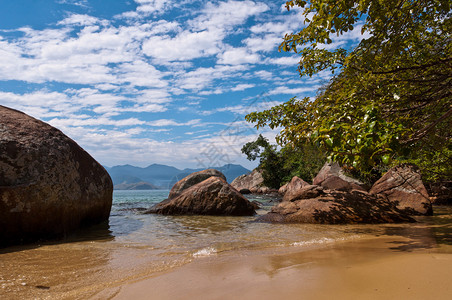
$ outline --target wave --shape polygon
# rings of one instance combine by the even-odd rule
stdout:
[[[218,252],[215,248],[211,247],[207,247],[199,250],[191,255],[194,257],[200,257],[209,256],[218,253]]]
[[[361,237],[358,235],[353,235],[355,236],[336,238],[326,238],[328,237],[321,238],[305,241],[294,242],[289,245],[293,246],[303,246],[314,245],[329,244],[339,242],[356,239]]]

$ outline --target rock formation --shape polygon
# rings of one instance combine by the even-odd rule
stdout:
[[[343,191],[351,191],[352,189],[364,191],[368,191],[367,190],[366,186],[360,181],[346,175],[344,173],[341,167],[336,163],[326,163],[322,168],[317,175],[313,180],[313,185],[319,185],[327,189]]]
[[[304,185],[304,186],[300,188],[289,193],[286,193],[283,198],[283,201],[294,201],[306,199],[314,198],[323,194],[324,194],[324,190],[321,186],[313,185]]]
[[[372,194],[379,194],[385,196],[390,201],[396,204],[398,208],[413,215],[432,215],[433,212],[428,193],[421,179],[421,175],[419,169],[413,165],[407,164],[402,164],[391,169],[378,180],[372,187],[369,192]]]
[[[174,185],[170,191],[168,198],[172,198],[176,197],[182,193],[186,189],[207,179],[213,176],[221,178],[226,182],[226,178],[220,171],[213,169],[208,169],[190,174],[185,177],[179,181]]]
[[[153,213],[169,215],[220,215],[243,216],[250,216],[255,214],[254,205],[242,196],[239,192],[220,177],[212,176],[203,181],[192,186],[182,191],[178,196],[164,200],[150,209],[147,213]]]
[[[304,187],[309,185],[310,184],[306,182],[300,178],[296,176],[295,175],[287,185],[286,184],[284,190],[283,188],[284,194],[283,201],[285,201],[289,198],[290,198],[292,194],[297,193],[297,191]]]
[[[273,207],[269,213],[258,218],[258,221],[284,223],[306,223],[329,224],[381,223],[415,222],[408,215],[397,209],[393,203],[389,201],[384,197],[379,195],[372,195],[366,192],[357,190],[353,190],[349,192],[326,190],[319,186],[312,185],[303,187],[299,192],[300,196],[290,199],[293,201],[284,201]]]
[[[234,188],[240,191],[241,190],[248,190],[252,193],[267,193],[272,191],[271,189],[265,186],[264,185],[264,180],[262,176],[262,172],[256,169],[255,169],[249,174],[242,175],[233,180],[231,184]]]
[[[18,111],[0,105],[0,243],[7,244],[21,242],[43,238],[63,236],[83,226],[108,220],[112,202],[113,184],[106,170],[72,140],[57,129],[45,123]]]

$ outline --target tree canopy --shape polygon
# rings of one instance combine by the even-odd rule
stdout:
[[[277,140],[280,145],[296,145],[314,142],[328,154],[330,159],[336,161],[369,177],[396,163],[406,161],[417,163],[429,179],[452,178],[452,27],[450,1],[420,0],[388,0],[382,1],[372,0],[350,1],[313,0],[309,1],[287,1],[286,6],[289,10],[296,6],[302,8],[301,17],[305,18],[305,27],[298,32],[286,35],[279,51],[292,51],[300,54],[301,58],[298,68],[301,76],[311,76],[322,71],[332,71],[334,76],[327,85],[320,89],[315,99],[291,99],[285,103],[265,111],[248,114],[245,119],[256,123],[256,127],[266,126],[282,128]],[[334,41],[334,36],[339,36],[355,28],[359,29],[364,37],[355,48],[340,48],[329,50],[326,46]]]
[[[267,139],[260,134],[256,140],[245,144],[242,148],[242,153],[246,154],[249,160],[256,160],[258,157],[260,161],[259,167],[262,171],[264,181],[264,185],[273,188],[278,188],[291,180],[293,176],[297,176],[306,181],[311,181],[322,167],[325,161],[325,156],[317,147],[308,144],[304,145],[300,148],[296,148],[288,146],[278,150],[275,145],[271,145]]]

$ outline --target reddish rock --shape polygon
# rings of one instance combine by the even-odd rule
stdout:
[[[313,185],[319,185],[327,189],[345,191],[356,190],[367,191],[366,185],[354,178],[345,175],[341,167],[336,163],[326,163],[319,172],[317,176],[313,180]]]
[[[278,193],[282,195],[284,195],[286,193],[287,189],[287,187],[289,183],[287,183],[285,184],[278,189]]]
[[[292,195],[305,186],[308,186],[309,184],[300,178],[296,176],[295,175],[287,185],[286,185],[284,194],[283,201],[285,201],[292,196]]]
[[[249,174],[245,174],[238,177],[232,181],[231,185],[238,190],[246,189],[250,190],[251,193],[267,193],[271,191],[271,189],[265,186],[264,185],[264,180],[262,176],[262,172],[256,169]]]
[[[150,209],[147,213],[154,213],[168,215],[220,215],[243,216],[250,216],[255,214],[254,205],[240,194],[238,191],[221,178],[213,176],[183,191],[180,195],[173,198],[169,198],[159,203]]]
[[[355,190],[349,192],[329,190],[322,192],[317,196],[312,198],[298,198],[293,201],[284,201],[273,207],[269,213],[258,218],[258,221],[282,223],[301,223],[327,224],[388,223],[413,222],[415,221],[403,212],[397,209],[395,205],[384,197],[370,194],[366,192]],[[315,186],[311,186],[302,188],[307,190],[315,190]],[[310,194],[308,197],[314,196]]]
[[[293,192],[294,193],[288,193],[284,196],[283,201],[294,201],[308,199],[314,198],[324,194],[323,187],[315,185],[306,185],[304,186],[298,190]]]
[[[391,169],[381,178],[374,184],[369,192],[372,194],[379,194],[385,196],[389,200],[397,205],[398,208],[407,212],[413,215],[432,215],[433,213],[432,205],[427,191],[421,179],[421,175],[419,170],[416,166],[408,164],[402,164]]]
[[[43,122],[33,118],[21,112],[0,106],[0,244],[9,244],[44,238],[61,237],[83,226],[108,220],[112,202],[113,185],[111,179],[105,169],[72,140],[57,129]]]
[[[213,176],[221,178],[226,181],[226,177],[220,171],[213,169],[208,169],[193,173],[185,177],[176,183],[172,188],[169,194],[168,198],[172,198],[176,197],[181,194],[184,190],[209,178]]]

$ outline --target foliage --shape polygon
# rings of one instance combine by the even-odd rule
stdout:
[[[283,184],[291,180],[292,176],[297,176],[306,181],[312,181],[312,179],[318,172],[325,162],[325,157],[321,151],[316,147],[312,145],[305,145],[300,148],[285,147],[278,151],[275,145],[271,145],[265,137],[261,135],[255,141],[245,144],[242,148],[242,153],[246,154],[249,160],[253,160],[260,159],[259,169],[261,169],[265,185],[272,188],[278,188]]]
[[[284,175],[280,184],[280,186],[290,181],[295,175],[307,182],[312,182],[313,179],[318,173],[324,164],[326,160],[324,153],[317,147],[311,144],[306,144],[295,148],[287,146],[281,149],[280,153],[282,160],[282,168]]]
[[[279,188],[280,183],[282,179],[283,175],[281,167],[281,161],[277,151],[276,146],[270,144],[268,140],[260,134],[256,140],[256,141],[246,143],[241,149],[242,153],[246,154],[249,160],[256,160],[259,156],[260,160],[259,168],[263,171],[262,175],[264,180],[264,184],[269,187],[274,188]]]
[[[452,163],[450,154],[452,139],[451,123],[452,111],[452,52],[451,39],[452,27],[450,1],[428,0],[413,1],[399,0],[378,1],[374,0],[344,1],[313,0],[309,1],[288,1],[286,7],[290,9],[295,6],[301,7],[307,26],[297,33],[286,35],[279,50],[301,53],[299,68],[300,76],[311,76],[321,71],[328,70],[336,73],[332,80],[319,91],[315,101],[308,98],[300,100],[293,98],[285,103],[265,111],[252,113],[246,116],[247,121],[256,122],[256,127],[267,126],[272,128],[283,127],[276,141],[281,145],[289,145],[293,147],[314,142],[328,154],[329,158],[369,176],[377,170],[383,170],[393,164],[403,161],[417,162],[431,180],[450,176]],[[334,35],[340,35],[359,26],[364,37],[357,47],[350,49],[342,48],[328,51],[325,45],[332,43]]]

